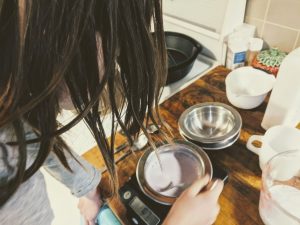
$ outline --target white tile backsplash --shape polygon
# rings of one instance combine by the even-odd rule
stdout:
[[[286,51],[292,51],[295,47],[300,46],[300,42],[299,38],[295,37],[295,33],[300,32],[300,0],[248,0],[247,3],[245,22],[252,24],[257,26],[258,37],[263,37],[264,41],[270,46],[276,46],[280,49]]]

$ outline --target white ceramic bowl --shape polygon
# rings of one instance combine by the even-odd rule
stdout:
[[[229,73],[225,80],[226,88],[226,94],[228,99],[231,104],[239,108],[246,109],[251,109],[259,106],[264,100],[269,91],[273,88],[274,83],[276,79],[275,79],[274,75],[269,74],[260,70],[249,67],[241,67]]]

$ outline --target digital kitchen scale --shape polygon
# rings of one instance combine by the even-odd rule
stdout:
[[[163,223],[164,219],[169,211],[171,206],[158,203],[146,196],[141,190],[139,186],[135,174],[124,186],[120,188],[119,193],[122,201],[127,209],[127,213],[126,215],[129,222],[134,225],[159,225]],[[213,165],[213,178],[217,178],[223,180],[226,184],[228,177],[227,172],[219,167]]]

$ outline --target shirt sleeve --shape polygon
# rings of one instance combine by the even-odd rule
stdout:
[[[19,159],[19,155],[17,147],[4,144],[7,142],[14,141],[15,141],[15,138],[12,127],[6,127],[4,128],[0,128],[0,184],[8,182],[11,179],[16,175],[17,171],[17,166]]]
[[[65,155],[72,172],[65,168],[60,161],[54,152],[51,152],[45,161],[43,166],[47,172],[51,174],[55,178],[69,188],[71,192],[74,196],[79,197],[83,196],[89,192],[97,187],[101,179],[101,175],[100,171],[95,168],[89,163],[81,157],[74,152],[72,152],[72,155],[65,150]],[[18,160],[18,150],[16,146],[11,146],[4,143],[16,140],[13,128],[10,126],[0,129],[0,183],[8,180],[12,178],[16,173],[16,167]],[[33,162],[37,155],[39,147],[39,143],[34,143],[26,146],[27,153],[27,157],[26,168],[28,168]],[[25,124],[25,130],[26,140],[36,138],[36,134],[33,132],[31,130],[27,124]]]
[[[77,197],[81,197],[85,195],[89,192],[97,187],[100,182],[101,178],[101,172],[94,167],[79,155],[72,151],[72,155],[66,151],[64,151],[66,158],[69,165],[72,170],[72,172],[65,168],[60,161],[54,152],[50,152],[49,156],[48,156],[43,165],[43,167],[49,174],[69,188],[72,194]],[[31,152],[35,150],[36,153],[37,143],[32,145],[28,146],[28,151]],[[27,139],[36,136],[32,132],[31,135],[26,135]]]
[[[71,156],[67,151],[65,154],[69,165],[72,170],[72,172],[66,169],[61,163],[56,155],[52,151],[44,163],[44,169],[48,172],[55,178],[65,185],[71,190],[72,194],[78,197],[84,196],[86,194],[97,187],[101,179],[101,175],[100,171],[95,168],[85,160],[81,157],[76,154],[77,153],[72,152],[73,156]]]

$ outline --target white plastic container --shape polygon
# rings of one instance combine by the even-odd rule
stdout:
[[[231,37],[228,41],[228,50],[226,60],[226,66],[227,68],[232,70],[244,66],[246,61],[246,55],[248,48],[248,44],[242,36],[238,36],[234,37]]]
[[[254,37],[255,31],[256,30],[255,26],[248,24],[244,23],[236,28],[234,32],[228,36],[228,42],[227,40],[228,47],[226,59],[226,67],[232,70],[246,65],[246,58],[249,45],[249,40]]]
[[[264,117],[261,124],[264,129],[267,129],[272,126],[276,125],[283,124],[295,127],[300,121],[300,48],[297,48],[286,56],[281,65],[277,76],[277,80],[275,84],[271,95],[269,101]]]
[[[245,37],[251,38],[255,36],[256,28],[255,26],[250,24],[244,23],[238,26],[234,29],[234,32],[237,33],[237,32],[242,34]]]

